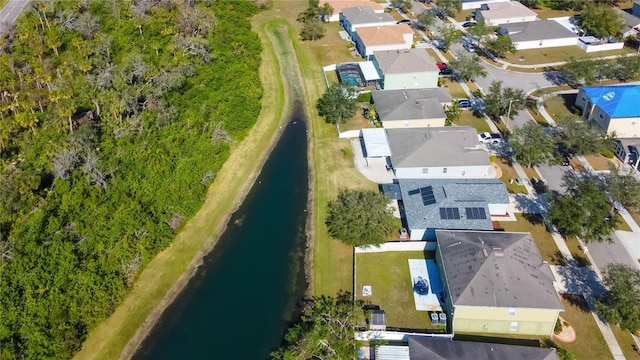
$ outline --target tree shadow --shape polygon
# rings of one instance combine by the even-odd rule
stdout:
[[[563,280],[566,294],[580,294],[581,296],[588,297],[597,298],[607,293],[607,290],[600,280],[598,276],[592,268],[588,266],[580,266],[579,262],[573,259],[567,259],[567,266],[557,266],[557,272]]]
[[[538,339],[532,339],[512,338],[485,336],[466,334],[455,334],[454,340],[486,343],[514,345],[534,347],[540,347],[542,342]]]
[[[558,250],[551,255],[551,259],[553,264],[557,264],[560,266],[567,266],[568,264],[567,260],[561,252],[562,251]]]
[[[591,311],[589,305],[583,295],[579,294],[563,294],[562,297],[571,305],[575,307],[580,311],[584,313],[587,313]]]
[[[564,77],[560,71],[553,69],[554,70],[545,71],[544,74],[545,79],[550,82],[554,85],[559,86],[564,85],[567,83]]]
[[[533,197],[527,194],[513,194],[515,202],[515,207],[518,212],[532,214],[542,214],[546,213],[546,209],[547,205],[545,200],[541,197],[537,196]]]
[[[539,225],[544,223],[544,220],[541,214],[535,213],[523,213],[522,215],[530,224],[535,225]]]

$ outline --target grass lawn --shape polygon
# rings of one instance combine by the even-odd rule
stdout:
[[[640,225],[640,213],[637,212],[630,209],[627,209],[627,210],[636,223],[636,224]]]
[[[461,126],[470,126],[476,128],[478,133],[486,132],[490,132],[491,130],[485,119],[474,116],[473,111],[463,110],[460,119],[454,124]]]
[[[442,60],[438,54],[434,49],[428,48],[426,50],[429,55],[437,62],[441,62]]]
[[[467,21],[467,18],[471,19],[471,12],[475,10],[471,9],[466,9],[468,10],[463,10],[457,13],[456,14],[454,17],[455,20],[459,22]]]
[[[640,360],[640,353],[635,342],[632,337],[631,333],[629,331],[623,330],[617,325],[611,325],[611,328],[617,341],[621,348],[626,359],[629,360]]]
[[[339,83],[339,79],[337,73],[337,71],[327,71],[325,74],[328,82],[330,86],[331,85]]]
[[[600,154],[591,154],[593,155],[589,155],[585,156],[585,157],[590,165],[596,170],[610,170],[610,166],[615,166],[615,158],[609,159]]]
[[[607,56],[628,54],[630,50],[626,48],[618,50],[605,51],[590,53],[586,53],[576,45],[571,46],[536,49],[519,50],[514,54],[507,54],[504,59],[506,61],[513,64],[530,65],[551,63],[568,61],[571,56],[577,59],[590,57],[591,58],[598,58]]]
[[[515,214],[517,221],[508,221],[500,222],[501,227],[506,231],[515,232],[527,232],[531,233],[543,259],[553,265],[564,265],[563,261],[558,248],[556,244],[544,223],[541,215],[537,214]]]
[[[579,266],[591,266],[591,262],[585,254],[582,247],[576,237],[566,237],[565,241],[573,257],[576,261]]]
[[[529,179],[535,178],[539,179],[540,177],[536,170],[533,167],[529,167],[525,165],[526,166],[522,166],[524,171]]]
[[[505,157],[496,157],[495,164],[501,168],[502,174],[500,178],[505,184],[507,188],[510,193],[521,194],[526,194],[527,192],[525,185],[520,185],[515,182],[511,183],[510,179],[517,179],[518,175],[513,167],[509,158]]]
[[[582,295],[574,295],[564,294],[562,299],[565,310],[561,315],[575,330],[577,335],[577,339],[574,343],[568,344],[555,342],[556,346],[566,349],[574,353],[576,359],[596,359],[601,360],[612,359],[612,356],[606,343],[596,324],[587,304]]]
[[[359,104],[360,108],[357,111],[355,116],[345,124],[340,126],[340,131],[354,130],[358,130],[364,128],[372,128],[375,126],[371,122],[363,116],[363,112],[361,108],[364,104]]]
[[[402,20],[404,19],[401,14],[397,11],[394,10],[389,12],[393,18],[397,21]]]
[[[566,116],[570,116],[576,100],[577,94],[564,94],[560,95],[553,95],[548,98],[544,103],[545,108],[554,121],[559,122],[559,118]]]
[[[569,162],[572,168],[576,171],[581,173],[585,173],[589,172],[587,170],[582,163],[577,157],[573,157],[569,159]]]
[[[531,104],[527,104],[527,109],[531,117],[540,125],[544,127],[549,127],[550,125],[549,124],[544,117],[539,112],[536,106]]]
[[[313,167],[313,195],[312,204],[313,218],[310,224],[310,229],[313,239],[313,277],[312,288],[314,295],[334,295],[340,290],[352,291],[353,281],[353,249],[330,237],[326,228],[325,221],[328,201],[334,198],[340,188],[352,188],[378,190],[377,185],[363,177],[353,166],[353,159],[345,157],[343,150],[349,146],[349,140],[338,138],[335,126],[327,124],[319,117],[314,109],[316,101],[326,90],[321,67],[337,62],[355,61],[348,51],[347,43],[338,36],[339,23],[330,23],[325,37],[317,41],[298,42],[297,30],[290,33],[301,70],[306,98],[305,108],[310,109],[309,117],[311,124],[310,160]],[[274,2],[278,15],[290,22],[297,29],[301,25],[295,22],[297,14],[309,4],[305,1]]]
[[[537,16],[541,19],[546,19],[550,18],[570,16],[574,15],[578,13],[577,11],[569,10],[555,10],[541,6],[540,5],[540,9],[532,9],[539,15]]]
[[[466,82],[467,86],[468,86],[472,93],[478,90],[479,90],[479,88],[475,82]]]
[[[462,88],[460,84],[454,79],[450,77],[446,77],[448,78],[444,78],[445,82],[443,86],[447,88],[454,99],[467,98],[467,94],[466,93]]]
[[[617,225],[617,230],[626,231],[632,232],[630,231],[632,231],[628,223],[618,214],[616,214],[615,217],[616,217]]]
[[[428,312],[415,310],[412,282],[409,269],[408,259],[425,259],[425,255],[430,258],[434,258],[436,254],[420,251],[400,251],[396,252],[364,253],[356,254],[356,282],[355,286],[357,298],[363,300],[368,304],[377,305],[386,312],[387,326],[392,327],[412,329],[427,329],[442,330],[441,326],[431,328]],[[372,296],[362,297],[362,285],[372,285]]]

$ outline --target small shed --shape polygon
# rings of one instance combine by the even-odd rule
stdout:
[[[375,310],[371,313],[369,321],[369,330],[372,331],[386,331],[386,318],[384,310]]]

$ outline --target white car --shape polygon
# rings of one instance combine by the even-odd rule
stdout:
[[[488,132],[484,132],[480,134],[478,134],[478,138],[479,142],[486,144],[497,144],[502,142],[503,140],[502,136],[499,134],[492,134]]]

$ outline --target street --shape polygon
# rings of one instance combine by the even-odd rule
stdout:
[[[6,4],[0,11],[0,35],[5,34],[16,19],[29,2],[29,0],[8,0]]]

